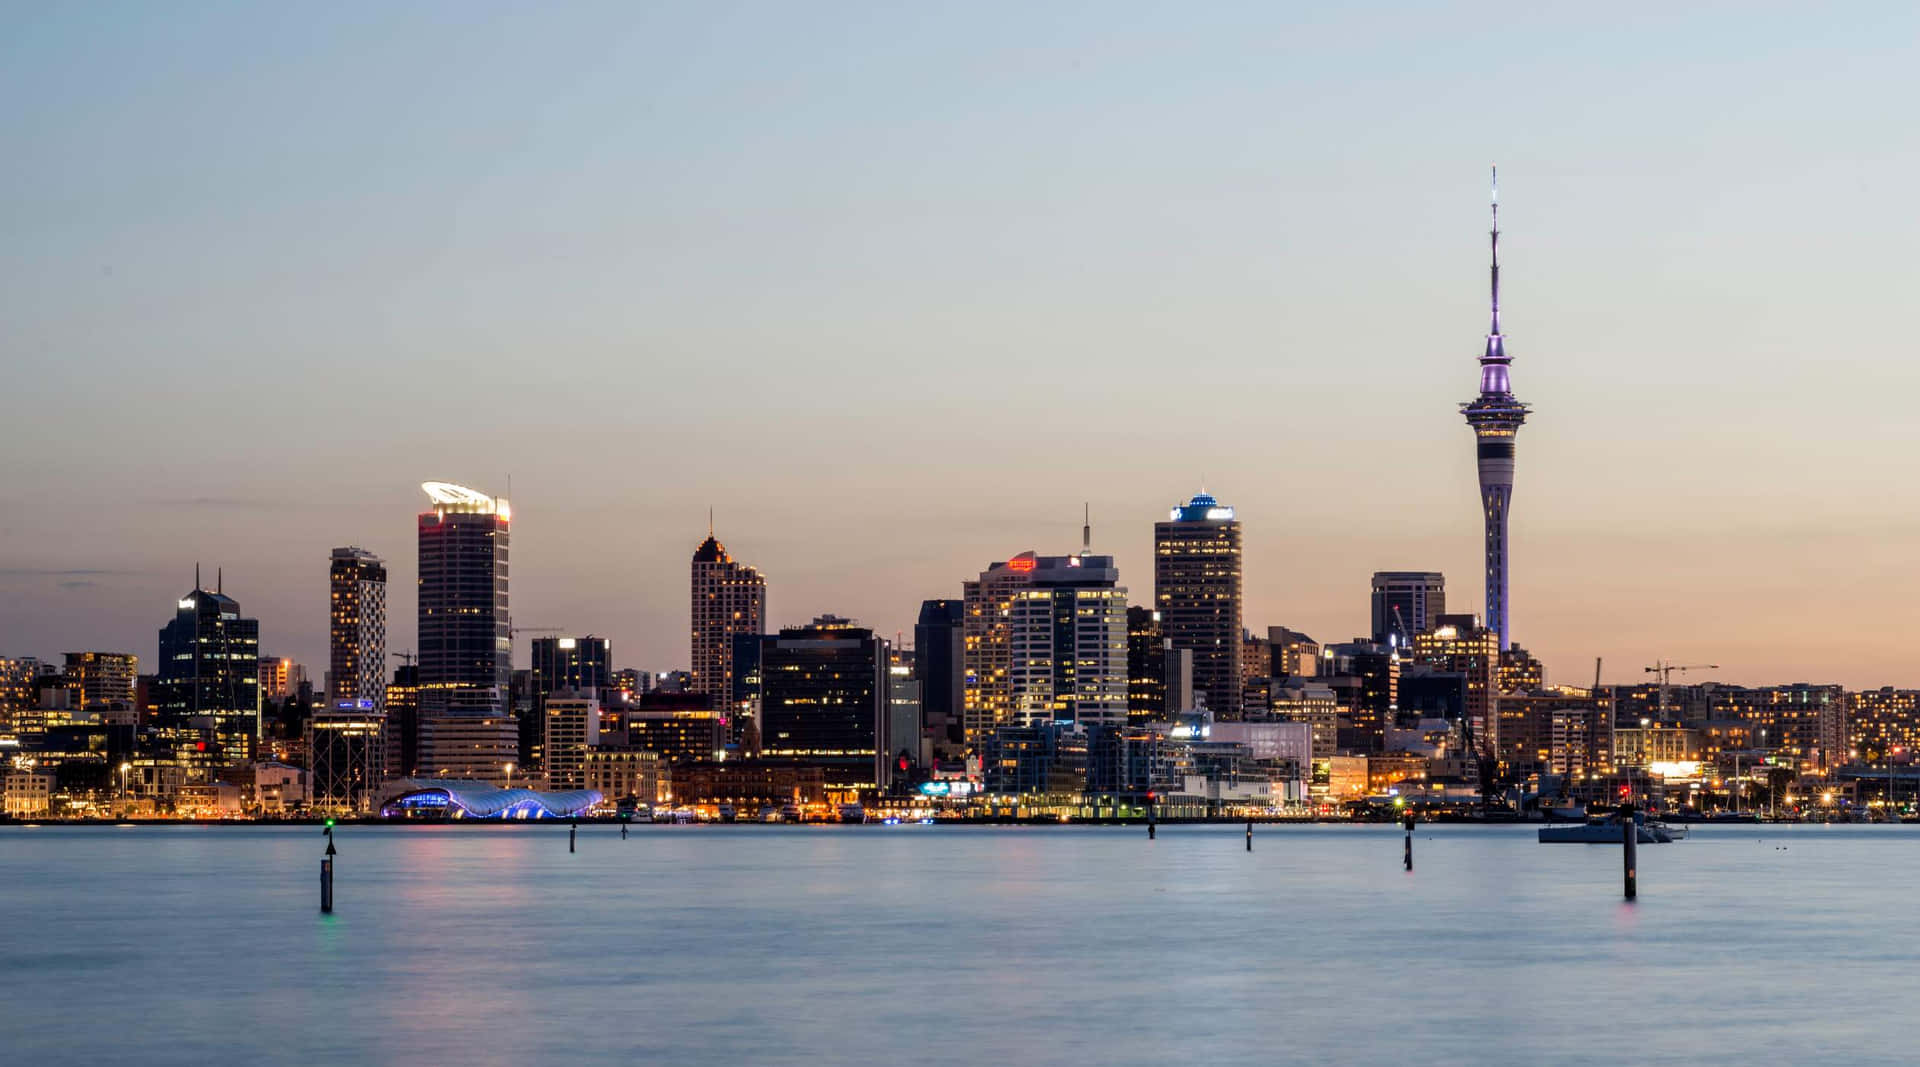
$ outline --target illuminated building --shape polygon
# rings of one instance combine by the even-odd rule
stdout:
[[[388,774],[397,777],[408,776],[417,772],[418,716],[418,667],[413,665],[404,665],[395,669],[392,680],[384,689],[384,705],[386,712],[386,765]]]
[[[963,584],[964,619],[963,624],[963,736],[968,749],[977,751],[987,733],[1013,721],[1011,670],[1011,611],[1014,597],[1028,586],[1037,563],[1036,553],[1027,550],[1003,562],[993,563],[976,578]]]
[[[422,484],[432,507],[418,516],[418,625],[419,711],[421,721],[450,715],[499,716],[506,714],[511,668],[511,624],[509,598],[509,552],[511,511],[508,501],[442,481]]]
[[[887,669],[885,746],[883,750],[885,778],[889,784],[916,768],[930,765],[932,755],[925,744],[925,717],[921,683],[914,675],[914,654],[910,651],[890,647],[887,651]],[[898,762],[903,759],[908,762],[904,768]]]
[[[1268,708],[1268,685],[1272,679],[1273,649],[1270,639],[1256,634],[1243,634],[1241,664],[1243,710],[1249,714],[1264,713]]]
[[[549,695],[563,690],[581,694],[589,693],[609,702],[614,686],[609,639],[588,635],[584,637],[558,636],[532,639],[521,732],[520,757],[523,767],[545,766],[545,705]]]
[[[963,710],[965,703],[965,604],[963,600],[939,599],[923,601],[914,631],[914,676],[920,682],[923,722],[938,747],[948,748],[964,745]]]
[[[1611,766],[1622,768],[1646,768],[1652,765],[1716,759],[1722,751],[1745,750],[1748,746],[1750,730],[1742,723],[1709,723],[1698,729],[1652,724],[1644,726],[1619,726],[1613,729]]]
[[[1885,763],[1890,752],[1899,752],[1909,757],[1920,752],[1920,690],[1885,688],[1849,693],[1846,732],[1849,749],[1858,751],[1862,760],[1872,763]]]
[[[1372,574],[1370,605],[1372,641],[1402,649],[1410,648],[1415,634],[1434,628],[1439,617],[1446,613],[1445,578],[1440,572],[1380,571]]]
[[[760,635],[765,632],[767,582],[757,569],[736,562],[710,532],[698,547],[691,560],[691,675],[689,691],[711,697],[715,708],[725,709],[730,720],[736,682],[733,658],[735,637]]]
[[[11,818],[28,818],[45,815],[50,812],[55,779],[55,774],[26,771],[4,773],[4,813]]]
[[[1532,771],[1566,774],[1589,773],[1612,767],[1609,722],[1611,711],[1605,697],[1596,698],[1584,688],[1501,695],[1498,705],[1497,754],[1500,761],[1520,776]]]
[[[284,702],[294,690],[294,676],[297,665],[290,659],[282,657],[264,657],[259,657],[257,674],[259,691],[263,701]]]
[[[1494,697],[1500,649],[1499,635],[1470,614],[1441,616],[1433,630],[1414,635],[1414,662],[1436,671],[1462,674],[1466,683],[1464,715],[1479,748],[1485,751],[1498,751],[1497,723],[1490,714]]]
[[[1491,324],[1480,366],[1480,396],[1460,407],[1476,438],[1478,470],[1485,534],[1486,616],[1500,651],[1506,649],[1511,639],[1510,619],[1508,522],[1514,475],[1516,436],[1530,410],[1512,394],[1509,371],[1511,359],[1505,352],[1499,317],[1499,285],[1497,200],[1494,196],[1491,235]]]
[[[1499,693],[1525,693],[1546,688],[1545,665],[1517,644],[1510,644],[1500,653],[1497,683]]]
[[[609,800],[650,806],[670,802],[672,791],[670,772],[657,753],[643,750],[595,748],[585,753],[581,768],[584,788],[599,793]]]
[[[997,728],[988,735],[982,749],[983,790],[989,795],[1005,797],[1046,796],[1062,800],[1076,800],[1087,791],[1090,753],[1088,732],[1076,723],[1045,723]]]
[[[327,703],[332,706],[346,705],[384,711],[386,706],[387,655],[386,642],[387,614],[387,572],[384,560],[363,548],[351,546],[332,549],[329,570],[329,663]]]
[[[208,767],[251,760],[260,733],[259,628],[257,620],[241,617],[239,603],[219,590],[196,589],[179,600],[175,618],[159,631],[155,692],[155,725],[164,746],[203,773]]]
[[[1754,738],[1767,757],[1783,759],[1804,771],[1822,771],[1848,763],[1845,734],[1847,701],[1840,686],[1797,683],[1788,685],[1753,688],[1715,685],[1709,690],[1713,720],[1734,720],[1746,723],[1752,729]]]
[[[1079,555],[1036,558],[1027,586],[1014,593],[1009,609],[1009,673],[1014,719],[1020,723],[1075,722],[1091,727],[1126,725],[1128,713],[1126,588],[1117,586],[1118,571],[1111,556]]]
[[[308,721],[305,734],[309,756],[311,803],[314,811],[325,814],[356,815],[372,812],[380,786],[387,779],[385,715],[364,699],[364,706],[352,705],[316,711]]]
[[[1319,682],[1296,679],[1285,682],[1275,682],[1271,688],[1271,714],[1285,721],[1306,724],[1311,728],[1311,759],[1322,762],[1337,752],[1340,711],[1333,689]]]
[[[382,804],[381,816],[386,818],[433,819],[526,819],[573,818],[589,814],[604,799],[601,794],[588,790],[544,792],[521,788],[498,788],[484,780],[432,779],[408,779],[401,782],[402,791]]]
[[[805,806],[823,803],[827,797],[828,784],[826,772],[819,766],[802,766],[767,759],[677,764],[673,767],[671,787],[675,804],[728,804],[735,807],[740,818],[751,818],[764,806],[779,808],[789,804]]]
[[[1168,715],[1166,668],[1166,650],[1157,612],[1142,606],[1130,606],[1127,610],[1128,722],[1137,725],[1162,719]]]
[[[721,727],[721,713],[711,706],[711,699],[702,695],[658,692],[642,695],[637,706],[621,716],[629,747],[656,752],[674,767],[687,762],[711,762],[719,756],[725,743]]]
[[[1360,735],[1354,746],[1378,752],[1384,744],[1385,731],[1395,724],[1400,674],[1400,656],[1392,646],[1357,640],[1323,646],[1318,681],[1332,689],[1349,693],[1345,705],[1351,725]],[[1340,684],[1339,679],[1353,679],[1351,684]]]
[[[874,790],[886,780],[883,764],[891,747],[886,735],[888,664],[887,646],[872,631],[837,616],[819,616],[808,626],[790,627],[764,639],[761,654],[761,754],[766,761],[822,768],[830,792]]]
[[[1242,532],[1234,511],[1203,491],[1171,510],[1169,520],[1155,523],[1155,606],[1160,614],[1163,633],[1173,648],[1192,650],[1194,686],[1216,718],[1225,721],[1239,718],[1242,710]]]
[[[37,706],[36,681],[47,667],[37,657],[0,658],[0,725],[10,724],[18,712]]]
[[[600,743],[601,706],[592,693],[561,689],[546,695],[543,704],[543,754],[546,776],[550,788],[564,790],[588,788],[585,781],[585,766],[588,753]]]
[[[113,705],[135,706],[138,666],[137,657],[130,653],[94,652],[70,652],[64,654],[66,683],[75,692],[77,705],[83,709]]]
[[[1267,631],[1272,661],[1269,668],[1270,676],[1276,680],[1314,677],[1319,671],[1320,644],[1309,636],[1282,626],[1270,626]]]

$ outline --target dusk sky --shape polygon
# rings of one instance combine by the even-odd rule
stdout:
[[[0,338],[8,403],[0,427],[0,655],[133,650],[150,670],[156,635],[200,564],[262,622],[263,649],[325,670],[327,551],[358,543],[390,560],[391,650],[413,648],[417,483],[443,478],[512,496],[514,621],[611,637],[619,667],[687,666],[687,562],[714,508],[719,538],[767,574],[775,625],[833,611],[891,633],[994,559],[1077,547],[1083,499],[1136,604],[1152,601],[1151,524],[1204,483],[1245,521],[1247,626],[1284,624],[1330,641],[1366,633],[1368,576],[1376,569],[1442,569],[1454,609],[1481,611],[1481,530],[1472,439],[1457,406],[1474,395],[1486,321],[1487,167],[1500,164],[1505,325],[1516,394],[1535,409],[1520,437],[1513,517],[1513,630],[1559,682],[1639,682],[1655,658],[1723,664],[1722,681],[1920,685],[1908,609],[1918,602],[1914,304],[1920,247],[1920,12],[1909,5],[1477,5],[1072,4],[56,4],[0,3]]]

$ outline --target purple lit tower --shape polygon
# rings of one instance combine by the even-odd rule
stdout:
[[[1479,478],[1485,525],[1486,607],[1487,625],[1497,632],[1502,651],[1510,647],[1510,627],[1508,520],[1515,465],[1515,438],[1528,413],[1528,407],[1513,396],[1509,378],[1510,357],[1506,354],[1499,318],[1497,167],[1492,200],[1491,259],[1491,295],[1492,319],[1484,353],[1480,358],[1480,396],[1460,408],[1476,436]]]

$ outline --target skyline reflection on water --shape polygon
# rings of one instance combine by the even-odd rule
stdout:
[[[1401,833],[1392,826],[1262,826],[1248,855],[1239,826],[1165,826],[1154,843],[1135,827],[639,827],[623,842],[615,826],[585,825],[570,855],[565,824],[521,827],[340,827],[335,915],[317,914],[321,835],[315,827],[0,827],[0,1046],[18,1063],[391,1062],[954,1063],[1505,1062],[1695,1062],[1716,1057],[1906,1063],[1911,1043],[1900,1024],[1914,948],[1905,920],[1920,868],[1913,827],[1699,827],[1688,842],[1640,848],[1640,901],[1622,903],[1617,847],[1537,844],[1531,827],[1421,827],[1412,875],[1400,870]]]

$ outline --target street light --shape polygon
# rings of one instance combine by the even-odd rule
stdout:
[[[122,811],[124,816],[126,808],[127,778],[131,765],[129,761],[123,761],[119,768],[121,777],[120,799]]]
[[[508,789],[512,789],[512,780],[515,764],[511,762],[504,763],[504,769],[506,777],[506,785]]]

